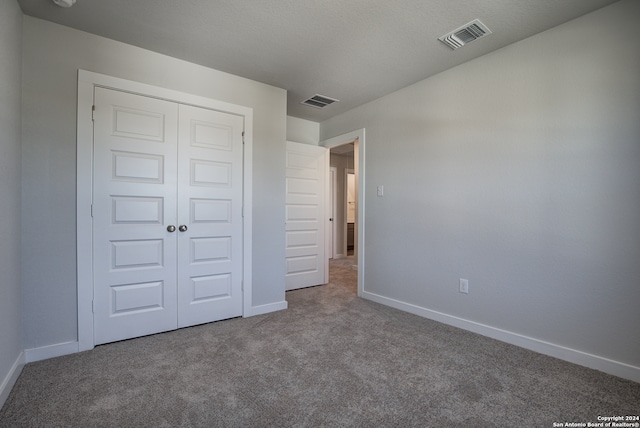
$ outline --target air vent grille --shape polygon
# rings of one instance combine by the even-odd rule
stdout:
[[[439,38],[439,40],[448,46],[453,49],[457,49],[472,41],[492,33],[480,20],[477,19]]]
[[[340,101],[329,97],[317,94],[305,100],[300,103],[313,107],[318,108],[323,108],[338,101]]]

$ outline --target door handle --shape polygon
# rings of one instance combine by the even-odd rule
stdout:
[[[167,231],[170,232],[170,233],[175,231],[176,229],[177,228],[173,225],[169,225],[168,227],[167,225]]]
[[[187,231],[188,227],[185,225],[180,225],[178,228],[179,231],[182,232],[183,232]]]

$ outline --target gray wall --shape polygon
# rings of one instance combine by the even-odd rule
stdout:
[[[22,349],[22,334],[20,272],[20,215],[21,187],[20,183],[21,155],[20,147],[21,131],[20,91],[21,73],[22,14],[16,1],[0,1],[0,191],[0,369],[0,388],[9,380],[10,371],[20,356]],[[3,391],[0,389],[0,407],[3,403]]]
[[[413,305],[623,363],[640,367],[640,155],[640,43],[635,30],[640,11],[640,1],[625,0],[440,74],[320,124],[322,140],[362,127],[366,128],[365,290]],[[458,278],[469,279],[470,294],[458,293]],[[377,184],[384,184],[385,197],[375,197]]]
[[[227,74],[124,44],[30,17],[24,17],[23,95],[23,228],[23,239],[24,347],[28,349],[77,340],[76,273],[76,234],[75,227],[77,70],[82,69],[207,97],[254,108],[253,172],[253,306],[284,302],[284,158],[286,131],[286,94],[284,90]]]
[[[286,133],[288,141],[296,142],[306,144],[315,145],[319,145],[319,123],[303,119],[287,116],[287,129]]]

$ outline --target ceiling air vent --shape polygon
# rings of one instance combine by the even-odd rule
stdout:
[[[439,40],[454,50],[459,48],[472,41],[492,33],[480,20],[476,19],[461,27],[439,38]]]
[[[312,107],[319,108],[323,108],[329,105],[339,101],[339,100],[328,97],[322,95],[316,94],[316,95],[301,102],[301,103]]]

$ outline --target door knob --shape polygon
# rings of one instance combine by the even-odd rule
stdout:
[[[179,229],[180,232],[184,232],[188,229],[186,225],[180,225],[178,229]]]
[[[176,229],[177,228],[173,225],[169,225],[167,228],[167,231],[170,232],[174,232]]]

